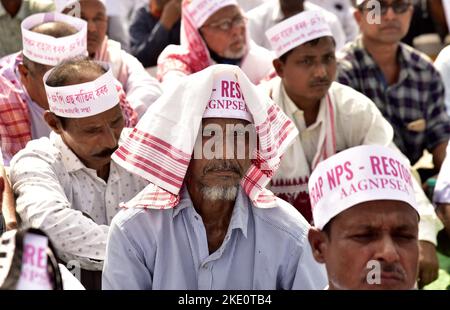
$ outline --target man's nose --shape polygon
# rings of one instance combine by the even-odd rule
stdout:
[[[380,261],[384,261],[388,263],[393,263],[399,261],[400,257],[395,243],[390,236],[386,236],[379,241],[375,258]]]

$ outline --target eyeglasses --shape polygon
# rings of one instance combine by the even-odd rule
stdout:
[[[243,25],[247,22],[247,18],[241,15],[238,15],[233,18],[224,19],[216,22],[211,23],[207,25],[203,25],[202,27],[208,27],[217,29],[223,31],[228,31],[234,27],[238,27]]]
[[[413,4],[409,1],[395,1],[391,4],[387,4],[387,3],[383,1],[379,1],[380,7],[380,13],[381,15],[385,15],[390,7],[396,15],[397,14],[402,14],[408,11],[408,10],[412,5]],[[371,11],[376,9],[376,5],[375,7],[368,6],[370,7],[365,6],[371,2],[365,2],[361,7],[362,10]]]

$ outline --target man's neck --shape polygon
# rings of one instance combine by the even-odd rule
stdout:
[[[399,66],[397,55],[399,47],[399,43],[398,42],[390,44],[383,44],[379,42],[376,42],[364,36],[362,37],[364,47],[368,52],[374,60],[383,73],[388,84],[389,85],[395,84],[397,82],[400,69],[400,64]]]
[[[1,2],[4,8],[8,14],[12,17],[16,16],[16,15],[19,11],[22,4],[22,1],[14,0],[1,0]]]
[[[289,94],[289,91],[285,89],[287,95],[297,107],[299,109],[304,112],[304,118],[306,127],[310,126],[316,122],[320,107],[320,104],[321,100],[313,100],[302,97]]]
[[[98,177],[102,179],[106,182],[108,181],[110,170],[110,163],[104,166],[99,169],[96,169],[97,175]]]
[[[217,200],[213,201],[204,199],[204,197],[199,188],[187,185],[187,189],[191,198],[194,208],[201,217],[203,221],[206,231],[208,243],[208,248],[210,254],[217,250],[222,244],[228,229],[234,207],[235,201]]]

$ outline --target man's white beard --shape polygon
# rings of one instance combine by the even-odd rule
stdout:
[[[214,201],[220,200],[231,201],[235,200],[238,192],[238,186],[223,187],[219,186],[214,186],[210,187],[203,187],[201,191],[202,191],[203,197],[205,200]]]
[[[223,54],[224,57],[230,59],[239,59],[245,56],[246,50],[246,45],[245,43],[239,51],[234,51],[234,52],[229,49],[229,48],[224,51]]]

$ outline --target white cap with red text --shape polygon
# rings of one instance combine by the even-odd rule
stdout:
[[[114,77],[110,66],[103,64],[104,68],[108,71],[93,81],[84,83],[66,86],[54,87],[48,86],[46,82],[48,78],[54,69],[48,71],[43,78],[50,111],[61,117],[74,118],[81,118],[96,115],[110,109],[119,104],[119,95],[116,86]]]
[[[202,118],[230,118],[246,120],[249,122],[253,123],[253,118],[249,112],[239,83],[237,77],[230,71],[224,71],[214,76],[214,82],[210,100],[209,100]]]
[[[309,11],[305,11],[295,15],[277,24],[266,31],[266,35],[272,47],[272,50],[275,51],[277,57],[279,57],[298,46],[318,38],[328,36],[333,36],[330,27],[321,11],[313,10]]]
[[[308,184],[309,194],[311,202],[314,224],[318,229],[322,229],[334,217],[344,211],[360,203],[378,200],[387,200],[404,201],[418,212],[413,186],[413,181],[408,161],[398,152],[387,147],[376,145],[365,145],[351,148],[336,154],[319,164],[311,174]]]
[[[197,28],[200,28],[208,18],[220,9],[227,6],[233,5],[238,6],[237,0],[192,0],[186,7],[186,8],[194,23]]]
[[[81,19],[66,15],[54,12],[42,13],[32,15],[23,20],[21,25],[23,48],[23,54],[32,61],[41,64],[54,66],[63,60],[83,55],[87,57],[87,22]],[[51,36],[30,31],[34,27],[44,23],[56,21],[66,23],[76,28],[79,31],[73,35],[57,38]]]

